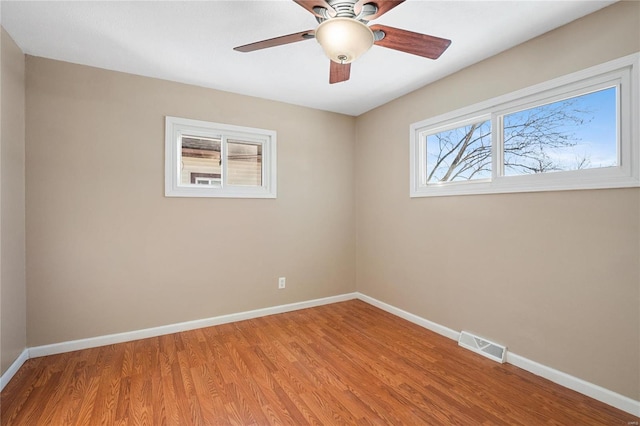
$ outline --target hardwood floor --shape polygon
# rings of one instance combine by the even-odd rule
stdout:
[[[507,364],[501,365],[458,347],[455,342],[357,300],[125,343],[28,360],[1,393],[1,425],[190,425],[346,424],[467,425],[488,424],[529,425],[628,425],[640,419]]]

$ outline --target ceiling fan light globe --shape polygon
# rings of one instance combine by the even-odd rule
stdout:
[[[371,48],[374,42],[374,37],[373,33],[369,27],[363,23],[354,19],[340,17],[330,19],[323,22],[316,28],[315,35],[316,39],[323,49],[325,53],[332,61],[344,64],[351,63]]]

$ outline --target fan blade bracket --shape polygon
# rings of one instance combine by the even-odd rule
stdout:
[[[371,3],[368,3],[364,4],[359,12],[355,18],[357,20],[364,21],[368,21],[373,19],[372,16],[373,16],[378,12],[378,8],[375,4]]]
[[[323,7],[317,6],[313,8],[313,9],[316,16],[316,20],[320,23],[324,21],[333,17],[328,9],[327,9]]]
[[[330,14],[331,6],[324,0],[292,0],[296,3],[304,8],[318,18],[327,19],[326,16]],[[324,12],[321,10],[324,9]]]
[[[378,18],[392,9],[404,2],[406,0],[358,0],[355,5],[355,10],[357,15],[360,15],[363,11],[366,5],[371,5],[377,9],[372,15],[367,15],[360,18],[365,20],[370,21]]]

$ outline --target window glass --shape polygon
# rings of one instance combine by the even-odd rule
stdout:
[[[491,178],[491,121],[485,121],[463,126],[429,135],[426,138],[426,174],[426,183],[432,183],[460,181]]]
[[[505,115],[503,121],[504,154],[503,156],[505,176],[610,167],[618,166],[616,86],[591,93]]]
[[[227,177],[229,185],[262,186],[262,145],[238,140],[229,140],[227,144],[228,154],[227,153],[228,163]]]
[[[181,136],[181,185],[188,185],[192,184],[203,185],[213,185],[220,184],[221,172],[221,143],[220,139],[186,136]]]

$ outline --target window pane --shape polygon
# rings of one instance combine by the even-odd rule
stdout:
[[[617,120],[616,99],[616,87],[606,89],[504,116],[504,174],[507,176],[618,166],[616,127]]]
[[[445,131],[427,136],[426,144],[427,178],[427,183],[462,181],[491,178],[491,127],[490,120],[485,121]]]
[[[221,181],[221,172],[220,151],[221,143],[220,139],[205,138],[199,137],[183,136],[181,139],[181,185],[187,185],[194,184],[198,185],[219,186]]]
[[[227,146],[228,147],[227,160],[228,167],[227,174],[227,180],[230,185],[262,186],[262,145],[253,143],[235,140],[229,140]]]

